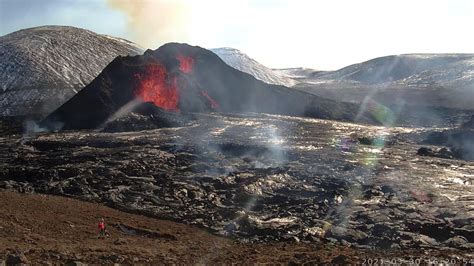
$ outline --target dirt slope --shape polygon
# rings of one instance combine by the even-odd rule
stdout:
[[[0,196],[0,249],[0,263],[10,254],[21,252],[31,264],[54,262],[79,261],[85,263],[178,263],[192,264],[239,263],[246,264],[256,262],[290,263],[343,261],[350,262],[358,261],[362,262],[367,258],[383,257],[387,259],[415,258],[409,252],[393,254],[389,257],[375,252],[357,250],[347,247],[337,247],[321,244],[287,243],[264,244],[254,245],[237,243],[231,240],[215,236],[195,227],[122,212],[99,205],[61,197],[17,193],[1,191]],[[112,236],[106,239],[98,239],[96,235],[96,222],[100,216],[105,217]],[[128,234],[131,229],[138,234]],[[118,224],[122,225],[123,230],[119,229]],[[441,256],[448,257],[449,253]]]
[[[0,212],[5,215],[0,216],[0,257],[21,250],[31,263],[58,262],[64,262],[74,260],[91,263],[132,262],[154,262],[175,263],[179,262],[204,263],[231,261],[261,261],[287,259],[285,252],[281,252],[282,258],[271,258],[273,247],[268,250],[267,254],[263,254],[261,248],[254,249],[244,245],[234,243],[232,240],[213,236],[202,230],[186,225],[125,213],[95,204],[60,197],[6,192],[0,192]],[[96,224],[99,217],[105,217],[111,234],[111,238],[103,239],[97,239]],[[136,231],[143,230],[142,235],[128,235],[114,225],[122,224],[129,229],[133,227]]]

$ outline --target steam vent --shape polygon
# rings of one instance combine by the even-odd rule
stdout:
[[[151,103],[162,111],[181,114],[192,112],[230,112],[234,113],[253,112],[334,119],[349,121],[354,121],[358,108],[356,104],[342,103],[301,92],[283,86],[267,84],[229,66],[211,51],[198,47],[193,47],[186,44],[169,43],[154,51],[150,50],[139,56],[118,57],[105,68],[101,74],[75,96],[51,114],[42,122],[42,126],[52,129],[89,129],[96,128],[125,109],[136,110],[143,103]],[[358,121],[367,122],[373,121],[370,117],[360,116]]]

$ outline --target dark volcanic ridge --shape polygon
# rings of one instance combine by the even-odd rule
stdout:
[[[330,119],[376,123],[372,114],[360,114],[358,105],[334,101],[280,86],[267,84],[229,66],[212,52],[199,47],[193,47],[186,44],[169,43],[154,51],[148,50],[142,56],[126,57],[118,57],[104,69],[100,75],[71,99],[51,114],[42,122],[42,126],[51,129],[91,129],[100,127],[115,117],[120,116],[133,110],[143,102],[151,102],[162,110],[184,114],[192,112],[209,112],[240,113],[255,112]]]

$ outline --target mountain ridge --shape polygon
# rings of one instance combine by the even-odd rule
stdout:
[[[271,69],[263,65],[247,55],[241,51],[237,49],[229,47],[223,47],[221,48],[214,48],[210,50],[218,55],[226,63],[234,68],[246,73],[250,74],[256,78],[267,83],[271,84],[289,86],[293,86],[296,82],[292,78]]]
[[[369,99],[388,106],[396,105],[396,108],[402,108],[406,104],[474,110],[472,103],[474,98],[474,54],[403,54],[380,57],[345,67],[335,71],[310,72],[307,76],[298,78],[299,83],[292,87],[320,96],[352,102],[362,102]]]
[[[134,55],[142,53],[143,48],[127,40],[105,35],[100,35],[88,30],[69,26],[57,26],[51,25],[20,30],[0,37],[0,92],[1,96],[0,105],[0,115],[4,116],[17,115],[27,115],[35,116],[50,112],[75,94],[81,88],[86,85],[114,58],[121,55]]]

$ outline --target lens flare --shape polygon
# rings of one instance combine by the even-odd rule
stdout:
[[[360,106],[359,111],[356,117],[357,120],[365,114],[365,113],[369,113],[374,119],[383,125],[388,127],[392,127],[395,123],[397,119],[395,112],[388,107],[384,105],[373,100],[371,96],[367,95],[364,100]]]

